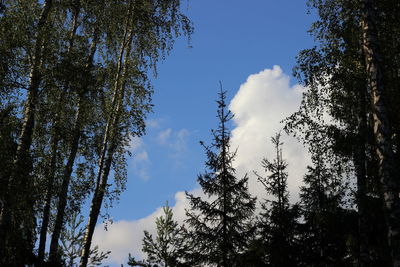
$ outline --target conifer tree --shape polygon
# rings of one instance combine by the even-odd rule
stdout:
[[[61,234],[60,240],[61,240],[60,248],[61,252],[59,261],[62,262],[65,267],[73,267],[78,265],[80,254],[82,248],[85,229],[83,223],[85,218],[77,213],[74,213],[68,220],[65,228]],[[104,251],[99,251],[99,247],[97,245],[90,251],[89,266],[100,266],[103,260],[107,259],[111,251],[103,252]]]
[[[184,233],[185,233],[184,227],[179,225],[173,218],[173,214],[172,209],[167,205],[163,209],[164,214],[157,218],[156,219],[156,226],[157,234],[155,238],[147,231],[144,231],[144,234],[142,251],[147,254],[147,259],[142,261],[137,261],[129,255],[129,260],[128,265],[135,266],[148,266],[171,267],[187,266],[183,258],[186,248]]]
[[[309,149],[312,154],[312,166],[308,166],[308,170],[303,179],[305,185],[301,187],[300,198],[301,213],[302,217],[301,232],[301,241],[302,263],[306,266],[331,266],[337,264],[344,266],[348,266],[354,258],[349,257],[346,241],[349,237],[348,233],[349,225],[344,224],[347,214],[342,207],[344,204],[343,197],[345,193],[345,188],[342,182],[341,174],[336,171],[330,165],[330,159],[333,155],[326,154],[330,152],[325,148],[321,142],[322,138],[318,139],[314,138],[314,147]],[[356,235],[356,231],[351,234]],[[337,225],[341,225],[340,229]]]
[[[282,134],[278,133],[271,140],[275,149],[275,157],[272,162],[265,157],[262,161],[262,166],[267,174],[266,178],[256,173],[259,182],[265,187],[267,195],[271,196],[275,199],[271,200],[266,199],[261,203],[262,209],[258,226],[265,257],[264,264],[272,266],[296,266],[297,262],[297,253],[298,249],[297,242],[297,231],[298,225],[297,220],[299,216],[299,209],[297,205],[291,206],[289,202],[289,193],[287,189],[287,182],[288,174],[286,170],[288,163],[283,159],[282,152],[282,147],[283,143],[280,140]]]
[[[235,170],[232,165],[237,152],[230,152],[230,132],[227,125],[233,116],[230,111],[226,112],[226,93],[221,88],[218,101],[218,116],[219,124],[217,129],[212,131],[213,139],[211,146],[207,146],[201,143],[205,149],[207,157],[206,165],[207,169],[205,173],[198,176],[198,181],[206,197],[198,197],[187,193],[190,203],[190,210],[187,211],[189,231],[190,252],[188,254],[188,260],[195,266],[242,266],[240,259],[247,248],[249,240],[253,233],[253,229],[250,226],[249,221],[255,209],[255,198],[251,197],[248,191],[247,184],[248,179],[247,176],[239,179],[235,176]]]

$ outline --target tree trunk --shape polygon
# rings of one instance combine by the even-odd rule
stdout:
[[[33,241],[34,229],[34,221],[32,191],[30,187],[31,182],[29,176],[29,152],[32,141],[38,92],[39,87],[42,79],[41,75],[42,55],[45,31],[44,30],[52,5],[52,0],[45,0],[43,6],[37,26],[36,41],[31,64],[27,97],[25,104],[25,110],[23,118],[23,122],[13,166],[12,174],[9,178],[7,194],[4,201],[3,209],[0,213],[0,258],[3,258],[7,237],[9,230],[12,214],[20,211],[25,219],[20,224],[26,224],[31,233],[28,233],[28,242]]]
[[[47,178],[48,180],[46,188],[45,206],[43,212],[42,224],[40,231],[40,236],[38,252],[38,260],[40,266],[43,263],[44,257],[47,232],[49,222],[50,214],[51,202],[53,194],[53,190],[55,177],[56,162],[57,156],[57,151],[59,139],[59,131],[55,125],[56,128],[53,135],[52,142],[51,157],[49,169],[47,173]],[[56,118],[54,124],[58,124],[58,118]]]
[[[70,152],[64,172],[63,177],[61,188],[58,198],[59,198],[58,202],[56,219],[51,240],[49,258],[49,262],[56,264],[57,260],[58,250],[58,243],[64,223],[64,215],[67,202],[68,189],[71,175],[78,148],[80,138],[81,134],[81,121],[82,113],[81,109],[82,103],[78,103],[77,111],[75,118],[75,124],[73,132],[73,137],[71,145]]]
[[[85,99],[85,93],[87,90],[88,84],[85,84],[78,96],[79,97],[77,109],[75,114],[74,127],[72,133],[73,138],[71,142],[69,155],[65,167],[62,179],[62,183],[60,191],[58,197],[57,214],[50,245],[49,261],[56,264],[57,258],[58,248],[59,244],[58,243],[64,223],[65,211],[67,203],[68,194],[68,190],[75,160],[77,155],[79,144],[81,136],[83,112]],[[97,49],[97,45],[99,40],[99,35],[97,27],[94,31],[94,35],[93,40],[90,51],[86,68],[90,71],[93,65],[94,55]]]
[[[131,30],[128,38],[128,21],[127,23],[118,61],[117,72],[114,87],[114,93],[112,103],[113,110],[112,110],[107,122],[102,145],[101,156],[99,163],[98,176],[96,188],[92,200],[88,223],[85,234],[81,260],[79,265],[83,267],[87,266],[90,253],[90,248],[94,231],[100,211],[105,192],[107,189],[107,181],[110,170],[114,152],[116,148],[116,137],[118,133],[118,126],[120,114],[123,103],[125,86],[124,80],[120,86],[121,75],[126,73],[127,63],[130,52],[133,33]],[[125,61],[123,59],[125,53]],[[123,80],[126,77],[122,77]]]
[[[66,90],[62,90],[58,104],[58,108],[53,125],[54,129],[53,139],[52,143],[51,160],[47,186],[46,187],[46,192],[45,205],[43,213],[42,223],[40,231],[40,238],[38,252],[38,260],[39,264],[42,264],[44,260],[45,247],[47,236],[48,227],[50,215],[51,201],[54,194],[53,190],[55,179],[56,160],[58,153],[57,154],[60,131],[59,133],[59,123],[61,110],[61,106],[65,100],[65,94]],[[80,11],[80,0],[74,1],[73,12],[73,21],[67,53],[69,53],[73,47],[77,29],[78,25],[78,19]],[[66,85],[64,86],[67,88],[70,86]]]
[[[369,228],[369,224],[367,216],[367,201],[366,197],[367,189],[367,179],[366,166],[367,162],[366,157],[366,147],[365,145],[367,141],[366,137],[367,131],[366,106],[366,97],[364,89],[360,89],[360,97],[358,122],[357,131],[357,142],[355,145],[354,156],[354,162],[357,181],[357,201],[358,211],[359,255],[359,267],[366,267],[370,266],[369,245],[368,236]]]
[[[375,11],[375,0],[362,0],[362,19],[361,23],[363,38],[363,50],[366,63],[366,72],[368,80],[368,86],[371,94],[372,104],[372,112],[374,124],[374,135],[376,139],[376,149],[375,151],[379,166],[379,172],[384,203],[385,217],[388,228],[388,241],[392,258],[393,266],[400,266],[400,212],[398,182],[396,178],[395,163],[395,156],[393,151],[391,127],[386,104],[384,101],[384,92],[383,71],[377,37],[376,27],[377,19]]]

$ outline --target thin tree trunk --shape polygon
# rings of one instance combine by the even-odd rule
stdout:
[[[367,130],[366,107],[366,97],[364,89],[360,89],[360,98],[359,109],[360,107],[357,130],[357,141],[354,153],[354,161],[357,180],[357,201],[358,211],[359,255],[359,267],[365,267],[370,266],[369,247],[368,235],[369,223],[367,217],[367,197],[366,199],[367,188],[366,157],[366,138]]]
[[[116,78],[115,77],[114,93],[112,101],[112,107],[116,107],[111,112],[107,122],[102,145],[101,156],[99,163],[98,178],[98,182],[92,200],[88,223],[85,234],[81,259],[80,264],[81,267],[85,267],[87,266],[90,253],[90,248],[94,231],[101,208],[105,192],[107,188],[107,182],[110,170],[114,152],[116,148],[116,137],[118,133],[118,126],[121,109],[123,104],[125,85],[125,80],[120,87],[121,76],[126,73],[133,34],[132,30],[127,37],[128,33],[129,19],[126,26],[126,27],[119,57]],[[122,76],[123,81],[126,78]],[[125,61],[123,59],[125,53]]]
[[[55,173],[57,156],[57,152],[59,140],[59,131],[56,127],[54,135],[52,139],[51,157],[49,169],[47,173],[47,178],[48,180],[46,188],[45,206],[43,212],[42,224],[40,231],[40,236],[38,252],[38,260],[40,266],[43,263],[45,250],[46,238],[50,215],[51,201],[53,194],[53,190],[55,177]],[[54,124],[58,124],[58,117],[54,123]]]
[[[228,267],[228,249],[227,216],[227,178],[228,172],[226,164],[227,153],[226,149],[227,143],[226,145],[225,122],[225,106],[221,102],[220,113],[221,128],[222,142],[222,153],[221,157],[222,161],[222,170],[223,196],[223,219],[222,217],[223,223],[223,232],[222,237],[223,246],[222,253],[223,261],[222,263],[223,267]],[[220,101],[224,101],[224,93],[222,90],[222,83],[220,82],[221,97]]]
[[[32,141],[38,92],[39,87],[42,79],[41,70],[43,45],[44,41],[44,26],[46,25],[52,5],[52,0],[45,0],[41,14],[37,26],[36,41],[31,64],[27,97],[25,104],[25,110],[23,118],[23,122],[13,166],[11,177],[9,177],[7,194],[4,201],[3,209],[0,213],[0,258],[3,258],[6,241],[11,219],[12,213],[19,209],[17,203],[24,202],[29,206],[24,209],[27,213],[25,217],[28,217],[27,223],[33,232],[28,234],[29,236],[33,235],[34,222],[33,207],[28,207],[32,204],[31,190],[28,188],[30,183],[28,170],[29,160],[29,152]]]
[[[80,138],[81,134],[81,119],[82,115],[81,107],[82,103],[78,103],[77,111],[75,115],[75,124],[73,132],[73,136],[70,153],[65,168],[58,202],[56,219],[51,240],[49,258],[49,262],[54,264],[57,262],[58,248],[58,241],[61,234],[62,229],[64,222],[64,217],[65,209],[67,202],[68,188],[71,175],[78,148]]]
[[[371,93],[374,134],[376,139],[377,146],[375,151],[378,161],[380,178],[384,203],[385,217],[388,228],[388,239],[392,260],[393,266],[400,267],[400,212],[398,182],[395,176],[398,175],[395,170],[395,156],[393,151],[391,127],[386,104],[384,101],[384,92],[383,71],[377,37],[376,27],[377,19],[375,11],[375,0],[362,0],[362,19],[361,24],[363,36],[363,50],[366,63],[366,71],[368,79],[368,85]]]
[[[40,235],[38,253],[38,261],[41,266],[44,260],[45,247],[47,236],[48,227],[50,215],[51,203],[54,193],[53,191],[55,179],[56,161],[58,153],[58,144],[60,140],[59,136],[60,134],[59,126],[61,113],[61,106],[65,100],[65,94],[66,90],[62,90],[58,104],[58,108],[53,125],[54,125],[54,131],[52,144],[51,159],[50,167],[46,189],[45,205],[43,213],[42,223],[40,231]],[[78,19],[80,11],[80,0],[74,2],[73,13],[73,21],[67,53],[69,53],[73,47],[77,29],[78,25]],[[69,87],[67,84],[65,87]]]
[[[87,90],[88,85],[86,83],[79,94],[78,104],[77,109],[75,115],[74,125],[72,133],[73,138],[71,142],[69,155],[65,167],[62,179],[62,183],[60,191],[58,197],[57,214],[50,245],[49,261],[56,264],[59,244],[58,243],[64,223],[65,211],[67,203],[68,194],[68,190],[75,160],[77,155],[79,144],[81,136],[83,112],[85,99],[85,95],[84,95]],[[99,40],[99,35],[97,27],[94,31],[94,35],[86,67],[89,71],[93,65],[94,55],[97,49],[97,45]]]

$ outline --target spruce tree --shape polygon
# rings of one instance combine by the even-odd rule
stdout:
[[[247,186],[248,176],[238,179],[235,174],[235,170],[232,165],[237,151],[230,152],[230,132],[227,125],[233,116],[231,112],[226,110],[226,92],[221,90],[217,101],[218,107],[217,117],[219,121],[218,129],[212,131],[213,141],[210,146],[202,145],[205,149],[207,157],[206,165],[207,171],[198,176],[198,181],[206,197],[197,197],[192,194],[186,193],[190,203],[190,210],[187,211],[189,231],[190,252],[186,255],[193,266],[203,265],[214,266],[242,266],[240,258],[244,254],[253,231],[248,223],[255,209],[255,198],[251,197]]]
[[[312,153],[312,161],[313,165],[307,167],[308,171],[304,176],[303,181],[305,185],[301,187],[300,198],[301,213],[302,217],[301,234],[301,241],[302,263],[306,266],[331,266],[337,264],[344,266],[348,266],[351,262],[351,257],[347,257],[348,255],[346,240],[349,236],[349,231],[351,224],[345,225],[344,222],[348,216],[346,212],[342,207],[344,204],[343,197],[345,193],[345,188],[342,182],[341,173],[336,172],[330,165],[329,159],[333,155],[328,155],[326,150],[320,141],[315,141],[316,146],[309,151]],[[356,230],[352,234],[357,235]]]
[[[282,134],[278,133],[271,139],[275,149],[275,157],[272,162],[265,157],[262,161],[262,166],[267,174],[266,178],[256,173],[259,182],[265,187],[267,195],[271,196],[275,199],[271,200],[266,199],[261,204],[262,210],[260,216],[260,221],[258,227],[262,245],[264,250],[264,264],[271,266],[296,266],[297,258],[296,252],[298,251],[297,232],[298,225],[297,220],[299,216],[299,209],[297,205],[291,206],[289,202],[289,193],[287,189],[287,180],[288,176],[287,169],[288,163],[283,159],[282,152],[282,147],[283,143],[280,140]]]

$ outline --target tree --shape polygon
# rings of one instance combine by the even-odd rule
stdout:
[[[33,37],[28,44],[26,36],[15,46],[11,45],[12,51],[18,53],[22,48],[26,49],[26,54],[30,55],[28,62],[29,76],[26,86],[26,99],[24,102],[24,112],[16,149],[11,171],[6,178],[6,185],[7,189],[2,199],[3,204],[0,213],[0,258],[7,264],[22,264],[26,261],[31,261],[34,242],[35,214],[34,213],[34,191],[30,190],[34,184],[31,173],[32,165],[32,159],[30,155],[30,151],[35,121],[35,117],[39,91],[43,75],[45,58],[44,54],[49,35],[47,31],[53,4],[51,0],[45,0],[40,8],[38,5],[25,3],[10,8],[8,1],[3,2],[4,12],[2,19],[2,27],[6,26],[9,19],[14,16],[18,15],[18,8],[25,9],[28,5],[35,12],[27,11],[25,19],[31,23],[35,20],[35,26],[33,32]],[[9,73],[6,73],[12,68],[5,62],[3,69],[2,78],[7,77]],[[14,252],[8,255],[5,250],[7,246]],[[7,37],[7,31],[2,30],[2,39]],[[17,36],[24,36],[19,28]],[[19,75],[23,76],[24,72],[18,72]],[[6,41],[17,41],[11,38]],[[22,25],[27,29],[30,25]],[[17,81],[22,79],[18,76]],[[20,84],[16,85],[21,88]]]
[[[129,1],[121,5],[122,16],[124,23],[123,32],[118,32],[112,42],[116,42],[118,48],[108,55],[105,60],[114,59],[110,67],[113,79],[112,83],[106,85],[110,97],[109,101],[102,111],[105,118],[101,144],[99,151],[99,159],[95,189],[93,195],[82,254],[81,266],[86,266],[94,231],[105,195],[109,194],[108,179],[112,165],[114,172],[114,178],[117,182],[126,180],[125,161],[126,148],[131,137],[144,134],[146,114],[152,109],[150,103],[152,91],[146,73],[150,67],[156,68],[156,62],[172,49],[173,39],[181,34],[190,34],[192,30],[191,23],[180,11],[180,0],[165,1],[143,0],[140,1]],[[121,191],[116,189],[116,193]]]
[[[172,209],[167,205],[163,209],[164,214],[157,218],[156,219],[156,226],[157,234],[155,238],[147,231],[144,231],[143,246],[142,251],[147,254],[147,259],[144,261],[137,261],[132,257],[130,255],[128,265],[134,266],[139,265],[166,267],[189,266],[184,263],[183,255],[186,251],[186,247],[184,233],[185,233],[184,226],[179,226],[177,222],[173,220],[173,214]]]
[[[69,218],[66,229],[62,232],[61,237],[61,255],[59,255],[61,258],[60,262],[64,262],[65,267],[73,267],[78,265],[79,261],[78,261],[82,247],[85,230],[84,225],[81,224],[85,221],[84,220],[83,216],[78,216],[78,213],[74,213],[71,218]],[[104,252],[100,252],[97,245],[91,250],[90,255],[89,266],[100,266],[103,260],[107,259],[111,251]]]
[[[304,266],[330,266],[338,264],[342,266],[350,266],[355,255],[349,255],[349,245],[345,244],[351,235],[357,236],[355,219],[353,224],[344,223],[349,220],[348,212],[342,208],[344,205],[345,187],[342,183],[342,173],[338,172],[334,167],[330,166],[333,155],[326,154],[331,151],[325,149],[321,141],[324,138],[314,138],[314,147],[310,149],[312,154],[312,166],[308,166],[308,171],[303,179],[305,185],[301,187],[300,202],[302,221],[301,228],[302,228],[300,241],[302,256],[301,260]],[[338,229],[337,225],[344,225]]]
[[[391,119],[388,110],[388,105],[384,100],[388,95],[385,91],[390,85],[385,83],[383,76],[384,71],[378,37],[376,24],[379,24],[379,18],[376,13],[376,9],[380,11],[374,0],[362,0],[361,15],[362,44],[365,61],[365,70],[367,78],[368,89],[371,93],[373,124],[374,133],[376,144],[375,153],[378,160],[379,177],[382,185],[385,214],[388,230],[388,240],[393,266],[400,266],[400,213],[399,180],[398,169],[396,169],[396,158],[393,148]]]
[[[60,264],[60,239],[67,226],[67,218],[80,210],[84,200],[89,196],[94,196],[87,236],[84,241],[84,262],[89,260],[91,237],[104,201],[110,206],[125,188],[126,180],[126,157],[130,154],[127,149],[130,138],[144,134],[146,114],[152,109],[151,98],[153,91],[148,73],[152,69],[155,74],[158,61],[164,58],[172,48],[175,38],[182,34],[191,35],[192,25],[188,18],[180,12],[180,0],[100,1],[74,0],[68,1],[5,1],[0,3],[0,95],[2,99],[0,106],[0,134],[2,157],[0,177],[0,265],[21,266],[25,264],[50,265]],[[44,258],[48,234],[51,234],[49,258]],[[37,253],[33,248],[37,234],[39,238]],[[108,180],[109,175],[114,178],[113,183]]]
[[[218,107],[218,115],[219,125],[217,129],[212,131],[213,138],[213,142],[211,146],[206,146],[201,142],[206,152],[207,157],[206,166],[208,170],[203,174],[198,176],[198,181],[204,193],[206,198],[197,197],[191,194],[187,193],[191,208],[187,212],[188,219],[186,221],[189,227],[189,249],[188,260],[192,265],[229,266],[240,266],[240,258],[247,249],[248,242],[254,231],[250,224],[250,220],[253,214],[255,207],[255,199],[250,196],[247,186],[247,176],[237,180],[235,174],[235,170],[232,165],[236,152],[230,152],[230,133],[227,125],[233,116],[230,111],[226,112],[226,93],[221,89],[219,94]]]
[[[275,200],[270,201],[266,199],[262,204],[262,210],[260,216],[260,221],[258,225],[261,242],[264,252],[264,263],[273,266],[296,266],[297,260],[296,252],[298,251],[296,236],[298,231],[297,220],[299,216],[299,210],[297,205],[291,207],[289,200],[289,193],[287,190],[287,181],[288,175],[286,170],[287,164],[282,155],[282,148],[283,143],[280,140],[282,134],[278,133],[271,139],[274,146],[276,155],[272,162],[265,157],[262,161],[262,166],[268,175],[264,177],[256,173],[258,180],[264,187],[267,194],[275,198]]]
[[[382,229],[380,220],[386,219],[388,226],[392,223],[396,227],[397,192],[396,177],[389,177],[395,162],[399,162],[399,154],[389,151],[394,148],[389,142],[398,142],[398,110],[397,101],[398,91],[391,88],[398,85],[398,75],[392,72],[399,70],[399,60],[393,51],[397,49],[394,40],[398,38],[398,3],[394,1],[350,1],[334,0],[316,1],[312,0],[308,3],[318,11],[319,19],[313,25],[311,30],[317,42],[316,47],[301,51],[295,73],[308,88],[304,96],[300,111],[291,117],[288,127],[302,134],[307,145],[314,146],[307,129],[318,125],[320,131],[325,133],[325,145],[338,159],[337,163],[343,166],[346,161],[355,168],[348,168],[347,177],[349,182],[354,175],[357,179],[356,201],[359,225],[359,237],[357,241],[359,245],[358,262],[361,266],[371,266],[374,257],[386,262],[387,256],[383,244],[377,245],[382,236],[386,236],[386,230]],[[371,202],[384,201],[387,208],[389,202],[394,203],[379,220],[372,219],[375,215],[383,213],[379,205],[371,205]],[[378,116],[376,104],[377,99],[383,109],[383,113]],[[326,114],[331,118],[329,124],[322,119]],[[384,145],[388,154],[382,158]],[[390,164],[388,168],[383,168],[383,163]],[[375,228],[383,230],[379,232],[371,230]],[[378,207],[372,211],[370,207]],[[389,239],[396,238],[394,234]],[[375,170],[381,170],[380,174]]]

